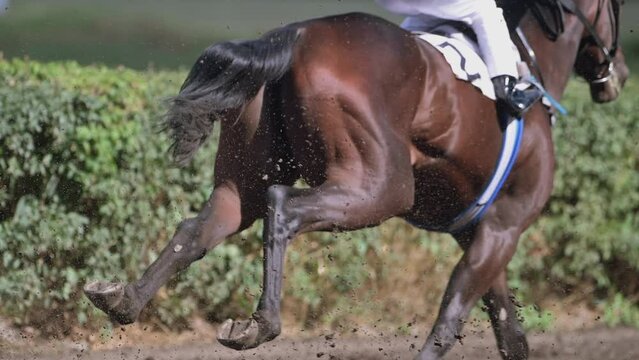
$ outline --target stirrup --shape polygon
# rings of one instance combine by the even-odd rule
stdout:
[[[515,116],[519,117],[529,110],[533,105],[543,97],[543,94],[537,87],[531,86],[528,83],[519,81],[508,98],[509,104],[507,104],[517,110]],[[519,88],[523,85],[527,86],[522,89]]]
[[[531,90],[529,84],[523,84],[518,79],[513,76],[507,75],[500,75],[492,78],[491,80],[495,89],[495,96],[497,101],[498,111],[507,115],[518,118],[538,100],[542,97],[535,89]]]

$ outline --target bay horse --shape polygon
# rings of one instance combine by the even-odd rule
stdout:
[[[500,150],[502,132],[495,103],[467,82],[456,80],[444,58],[433,47],[388,21],[366,14],[355,13],[303,21],[274,30],[256,40],[219,43],[206,49],[195,63],[168,112],[165,123],[173,141],[172,150],[177,162],[187,162],[219,122],[221,127],[212,194],[196,217],[182,221],[167,246],[138,280],[127,284],[98,281],[87,284],[84,290],[91,301],[119,324],[133,323],[145,305],[168,279],[202,257],[227,237],[251,226],[257,219],[264,219],[263,245],[264,257],[263,291],[253,316],[247,320],[228,320],[219,328],[218,341],[234,349],[250,349],[275,338],[281,332],[280,309],[284,258],[287,245],[299,234],[314,231],[345,231],[374,226],[391,217],[401,217],[426,229],[442,228],[473,202],[490,176]],[[539,216],[551,193],[555,166],[549,113],[543,105],[537,103],[525,116],[525,132],[519,156],[498,198],[480,221],[452,234],[465,252],[451,275],[436,322],[418,355],[420,359],[441,359],[459,337],[466,317],[480,297],[486,304],[503,359],[526,359],[529,353],[526,338],[509,295],[506,268],[515,251],[520,234]],[[619,0],[559,0],[566,9],[564,32],[552,42],[529,13],[521,13],[520,28],[538,57],[525,56],[554,98],[561,98],[573,70],[589,82],[593,99],[599,103],[615,99],[629,74],[618,42]],[[310,188],[292,187],[301,177]]]

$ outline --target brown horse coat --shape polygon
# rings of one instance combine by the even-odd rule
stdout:
[[[448,223],[476,198],[492,172],[501,146],[502,133],[494,103],[469,84],[455,79],[447,63],[435,49],[385,20],[365,14],[348,14],[292,24],[253,41],[224,43],[212,46],[199,57],[168,114],[167,125],[174,142],[173,151],[179,161],[186,161],[206,138],[216,120],[222,125],[215,167],[215,190],[197,218],[184,220],[166,248],[139,280],[128,285],[94,282],[84,289],[91,300],[115,320],[124,323],[134,322],[142,308],[171,276],[202,256],[228,236],[250,226],[256,219],[264,218],[264,290],[252,319],[224,323],[217,337],[222,344],[238,349],[252,348],[280,334],[280,300],[284,252],[296,235],[309,231],[357,229],[375,225],[396,215],[428,228]],[[536,105],[525,116],[525,135],[517,161],[499,197],[478,224],[454,235],[465,253],[453,272],[437,320],[418,357],[425,359],[441,358],[459,337],[464,320],[480,297],[487,305],[503,358],[522,359],[528,356],[526,339],[509,296],[505,269],[514,253],[520,234],[538,217],[551,192],[554,162],[549,116],[543,106]],[[602,60],[596,46],[588,42],[584,26],[576,16],[566,16],[565,32],[555,42],[549,41],[528,15],[520,23],[539,56],[539,65],[548,90],[558,99],[563,92],[578,56]],[[594,18],[607,19],[612,7],[593,0],[576,1],[606,43],[613,43],[612,24]],[[620,50],[614,59],[622,85],[627,73]],[[301,177],[311,186],[300,190],[291,186]],[[612,89],[604,87],[592,93],[613,98]],[[596,65],[593,78],[604,75]]]

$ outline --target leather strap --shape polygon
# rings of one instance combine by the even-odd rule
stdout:
[[[586,28],[595,43],[601,50],[605,57],[607,62],[613,62],[612,57],[614,56],[614,52],[610,51],[605,45],[601,39],[596,32],[594,27],[575,3],[573,0],[558,0],[560,4],[566,8],[570,12],[577,16],[578,18]],[[615,35],[615,38],[613,46],[613,50],[617,51],[616,50],[617,37]],[[615,23],[618,23],[618,19],[616,19]]]

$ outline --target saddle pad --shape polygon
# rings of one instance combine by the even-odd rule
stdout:
[[[484,62],[478,54],[478,49],[475,43],[470,40],[463,34],[459,32],[452,32],[445,35],[430,33],[416,32],[416,35],[421,39],[429,43],[441,53],[449,64],[456,78],[465,81],[469,82],[476,87],[488,98],[495,100],[495,94],[493,85]],[[436,29],[439,31],[444,27]]]

